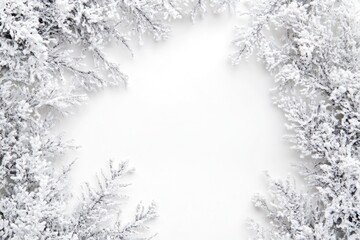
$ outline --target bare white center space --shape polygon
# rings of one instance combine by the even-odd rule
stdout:
[[[272,83],[271,78],[257,61],[245,62],[235,68],[229,63],[228,56],[231,51],[230,45],[237,22],[227,17],[210,17],[193,24],[183,21],[175,24],[171,38],[161,43],[153,43],[146,41],[144,46],[136,47],[134,60],[113,46],[108,52],[113,60],[121,62],[125,73],[130,76],[127,89],[105,90],[91,97],[89,103],[81,108],[76,114],[67,118],[59,125],[58,130],[66,133],[66,137],[73,139],[81,148],[66,158],[78,158],[72,174],[72,189],[75,193],[84,181],[92,182],[96,173],[106,167],[110,158],[118,161],[129,160],[131,166],[136,167],[136,173],[129,180],[132,184],[127,191],[130,198],[126,206],[130,208],[142,200],[146,203],[153,200],[158,204],[160,217],[151,224],[152,230],[160,234],[155,239],[192,240],[247,239],[249,234],[246,228],[246,220],[258,214],[251,204],[251,197],[258,192],[265,193],[266,183],[263,176],[266,169],[275,177],[284,177],[290,169],[290,163],[294,156],[284,138],[284,119],[280,111],[272,105],[270,90]]]

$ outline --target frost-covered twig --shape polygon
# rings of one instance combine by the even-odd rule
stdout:
[[[242,57],[248,57],[254,50],[275,78],[276,88],[274,95],[275,104],[284,111],[290,133],[288,137],[297,151],[306,159],[299,168],[306,181],[307,191],[300,192],[287,181],[271,181],[270,188],[271,195],[269,200],[258,198],[255,204],[264,210],[270,222],[270,229],[261,228],[253,224],[256,235],[254,239],[360,239],[360,195],[359,188],[360,158],[359,154],[360,146],[359,138],[360,120],[359,106],[360,102],[360,68],[359,55],[360,51],[359,2],[350,0],[328,0],[314,1],[292,0],[268,1],[258,0],[251,3],[249,14],[251,18],[251,25],[239,31],[235,44],[238,48],[233,59],[236,64]]]
[[[89,92],[98,90],[108,86],[116,86],[125,82],[127,78],[118,65],[107,58],[104,49],[108,43],[114,42],[124,46],[131,51],[129,42],[133,39],[140,39],[145,34],[156,40],[167,39],[170,29],[168,21],[191,13],[194,1],[166,0],[33,0],[0,0],[0,238],[5,240],[66,239],[131,239],[142,238],[139,229],[146,227],[146,222],[156,216],[155,205],[150,205],[147,211],[140,206],[133,222],[123,226],[118,222],[112,225],[101,225],[104,220],[103,213],[110,213],[108,209],[116,201],[116,186],[120,186],[117,181],[124,171],[124,165],[112,170],[109,178],[104,175],[97,190],[89,186],[88,196],[81,200],[77,211],[65,215],[70,196],[67,179],[70,169],[58,173],[54,168],[51,161],[73,146],[50,130],[58,120],[60,115],[66,115],[72,112],[75,106],[79,105],[86,99]],[[85,60],[93,60],[94,68],[87,65]]]

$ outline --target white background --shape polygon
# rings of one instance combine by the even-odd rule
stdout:
[[[251,60],[236,67],[231,66],[227,58],[231,50],[230,45],[237,21],[227,16],[217,17],[209,16],[195,24],[185,20],[175,23],[171,38],[165,42],[157,43],[146,41],[144,47],[135,46],[135,59],[131,58],[127,52],[114,46],[107,52],[113,60],[121,63],[124,71],[130,77],[127,89],[121,88],[103,91],[91,97],[90,101],[77,112],[60,123],[57,130],[65,133],[66,137],[74,139],[75,143],[82,146],[79,150],[66,156],[67,159],[78,158],[71,177],[71,190],[77,195],[80,185],[86,181],[92,182],[96,173],[106,166],[109,158],[119,161],[129,160],[131,166],[136,167],[136,172],[129,180],[133,185],[125,192],[131,197],[124,206],[124,215],[131,214],[135,205],[143,199],[144,204],[154,200],[158,205],[160,217],[150,224],[151,230],[158,233],[157,240],[192,240],[247,239],[249,235],[246,225],[247,218],[261,218],[250,202],[252,197],[256,192],[265,193],[266,188],[265,169],[274,177],[285,177],[291,169],[290,163],[297,157],[283,138],[285,132],[283,115],[271,102],[272,79],[258,62]]]

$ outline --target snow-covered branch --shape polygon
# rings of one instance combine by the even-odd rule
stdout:
[[[360,237],[360,195],[359,188],[360,158],[359,154],[360,146],[359,138],[360,120],[359,105],[360,101],[359,66],[360,41],[359,15],[360,5],[357,1],[347,0],[325,0],[317,1],[292,0],[268,1],[259,0],[252,2],[249,10],[250,26],[239,30],[237,38],[234,42],[237,50],[232,58],[236,64],[241,58],[250,56],[255,50],[258,56],[275,79],[276,87],[274,94],[275,104],[284,111],[289,131],[289,139],[305,160],[301,164],[300,171],[306,181],[307,191],[300,192],[287,181],[271,181],[270,200],[259,198],[255,204],[264,210],[271,224],[270,229],[263,229],[253,224],[257,239],[356,239]]]
[[[133,221],[123,226],[119,221],[111,225],[101,224],[105,221],[104,214],[111,217],[113,212],[108,208],[117,202],[118,190],[123,186],[118,180],[126,171],[126,166],[122,164],[117,168],[111,167],[110,176],[103,174],[97,188],[89,186],[76,211],[65,215],[71,195],[68,188],[67,176],[72,168],[68,167],[60,173],[52,166],[52,161],[74,146],[50,130],[59,119],[59,115],[68,115],[77,106],[87,99],[88,93],[109,86],[116,86],[126,83],[127,77],[121,70],[118,63],[111,62],[104,52],[106,45],[114,42],[124,46],[131,51],[130,41],[140,39],[145,35],[152,37],[156,41],[165,39],[169,36],[170,28],[169,21],[189,15],[196,3],[192,1],[167,0],[0,0],[0,238],[5,240],[66,239],[129,239],[138,239],[143,237],[141,229],[146,228],[146,222],[156,216],[155,204],[145,208],[140,205]],[[213,1],[211,3],[222,3],[218,6],[224,6],[226,1]],[[89,60],[93,62],[93,68],[85,63]]]

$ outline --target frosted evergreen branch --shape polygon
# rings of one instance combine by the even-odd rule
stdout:
[[[0,238],[8,240],[64,239],[121,239],[128,240],[146,237],[139,230],[147,227],[145,223],[156,216],[155,205],[150,205],[148,209],[139,207],[134,220],[123,227],[118,220],[115,225],[105,224],[103,214],[118,202],[117,189],[125,186],[116,182],[123,173],[123,165],[110,171],[110,178],[105,174],[100,177],[98,189],[88,186],[87,197],[80,199],[78,211],[66,213],[72,196],[68,188],[68,177],[71,167],[59,173],[52,164],[53,159],[61,157],[72,145],[63,140],[61,136],[50,131],[62,115],[72,113],[74,108],[85,101],[90,91],[96,91],[108,86],[116,86],[128,79],[116,63],[111,62],[103,51],[106,45],[113,42],[123,45],[131,51],[130,42],[135,39],[141,39],[144,34],[156,40],[167,39],[170,29],[169,20],[189,16],[192,10],[192,1],[158,0],[141,1],[115,0],[6,0],[0,2]],[[95,68],[88,66],[85,60],[93,60]],[[71,49],[78,49],[79,53]]]
[[[335,1],[331,0],[313,1],[294,0],[288,1],[253,1],[249,10],[250,26],[239,31],[234,43],[238,49],[233,58],[236,64],[242,57],[247,58],[255,51],[275,80],[274,103],[284,112],[289,132],[287,137],[304,160],[299,166],[299,171],[305,180],[307,191],[299,191],[287,181],[270,181],[269,198],[257,198],[255,205],[263,209],[271,226],[267,228],[262,228],[251,222],[251,227],[256,231],[253,239],[358,239],[360,235],[359,175],[360,171],[359,140],[359,102],[360,85],[359,80],[359,61],[360,19],[358,14],[360,6],[357,1],[347,0]]]

